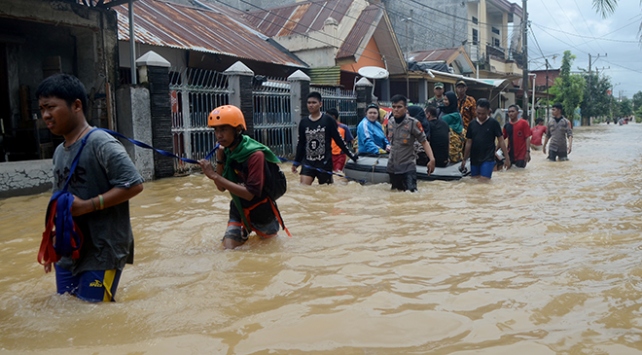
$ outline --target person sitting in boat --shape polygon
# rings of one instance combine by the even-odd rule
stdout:
[[[449,153],[449,158],[451,163],[457,163],[462,161],[463,145],[464,141],[463,130],[463,120],[457,108],[457,98],[455,93],[451,91],[445,93],[445,96],[443,102],[444,106],[441,108],[440,119],[444,120],[450,126]]]
[[[383,128],[378,119],[379,117],[379,107],[375,104],[369,104],[366,109],[366,117],[364,117],[357,127],[358,153],[359,155],[368,156],[377,156],[390,152],[390,144],[384,133]]]
[[[426,115],[430,125],[430,129],[427,135],[428,140],[436,160],[435,165],[437,167],[447,167],[449,160],[449,142],[450,128],[446,122],[438,118],[438,112],[435,107],[429,106],[426,110]]]

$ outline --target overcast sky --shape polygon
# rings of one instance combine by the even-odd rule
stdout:
[[[576,57],[572,67],[572,71],[579,71],[578,67],[588,70],[589,54],[593,57],[592,69],[598,68],[600,73],[609,76],[615,87],[613,92],[630,98],[637,92],[642,90],[642,48],[639,41],[639,27],[642,20],[642,9],[638,0],[619,0],[615,13],[604,19],[592,7],[592,0],[528,0],[527,7],[532,30],[528,40],[529,66],[530,70],[545,69],[543,56],[548,59],[552,68],[559,68],[564,50],[570,50]],[[520,5],[520,0],[510,0]],[[533,37],[534,36],[541,47],[541,51]]]

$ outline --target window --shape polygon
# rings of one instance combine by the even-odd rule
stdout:
[[[472,20],[473,24],[478,24],[478,18],[474,16],[472,16]]]
[[[494,27],[492,27],[492,33],[499,35],[500,34],[500,30],[498,28]]]
[[[493,38],[493,46],[496,47],[501,47],[501,43],[499,39],[497,38]]]
[[[472,29],[472,43],[473,45],[477,45],[479,40],[478,35],[478,30],[474,29]]]

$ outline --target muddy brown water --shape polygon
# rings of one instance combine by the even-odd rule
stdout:
[[[115,304],[88,304],[67,296],[56,295],[53,274],[45,275],[35,260],[49,194],[0,199],[0,353],[24,354],[432,354],[642,354],[642,215],[642,125],[602,126],[576,128],[574,150],[568,163],[549,163],[539,151],[526,169],[495,173],[489,185],[465,179],[458,182],[419,182],[419,193],[390,192],[388,185],[361,186],[355,183],[303,187],[285,165],[290,183],[288,193],[278,201],[286,223],[293,235],[262,242],[255,237],[237,251],[222,251],[219,241],[226,225],[229,196],[215,191],[214,184],[199,174],[145,183],[145,191],[131,202],[136,248],[135,264],[126,266]]]

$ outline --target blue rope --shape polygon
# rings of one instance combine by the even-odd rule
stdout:
[[[319,168],[315,167],[305,164],[301,164],[301,166],[310,169],[315,170],[319,172],[331,175],[335,175],[342,178],[349,180],[355,181],[361,184],[365,184],[368,182],[365,180],[363,180],[349,177],[343,174],[338,173],[329,171]],[[281,162],[288,162],[295,163],[295,162],[286,158],[280,157],[278,157]]]
[[[153,150],[158,153],[164,156],[178,159],[184,162],[199,165],[198,161],[191,159],[178,156],[172,153],[159,149],[153,147],[143,142],[133,139],[129,138],[122,134],[108,129],[102,128],[96,128],[102,130],[114,136],[125,139],[129,141],[135,145],[140,147]],[[218,142],[213,149],[206,155],[205,159],[210,160],[220,146]]]
[[[106,132],[114,136],[125,139],[137,146],[144,148],[153,150],[158,153],[165,156],[178,159],[187,163],[195,164],[199,164],[198,161],[192,159],[180,157],[172,153],[159,149],[153,147],[143,142],[129,138],[122,134],[108,129],[102,128],[96,128]],[[355,181],[361,184],[365,184],[366,180],[357,179],[349,177],[345,175],[329,171],[305,164],[301,166],[303,166],[309,169],[312,169],[322,173],[333,175],[350,180]],[[210,160],[220,146],[218,142],[213,149],[205,158],[206,160]],[[278,157],[281,162],[290,162],[294,163],[294,161],[288,159],[283,157]]]

